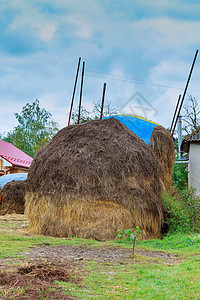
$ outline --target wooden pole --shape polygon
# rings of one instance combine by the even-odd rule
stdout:
[[[178,99],[174,114],[171,125],[170,130],[170,134],[173,126],[173,125],[176,115],[176,114],[179,104],[181,98],[181,94],[180,94]]]
[[[102,101],[101,110],[100,119],[102,119],[103,115],[104,102],[105,96],[106,87],[106,83],[104,83],[103,90]]]
[[[79,71],[81,59],[81,57],[79,57],[77,69],[75,80],[73,92],[71,103],[70,111],[69,116],[68,123],[68,127],[70,124],[71,117],[73,106],[73,105],[75,94],[77,83],[77,82]]]
[[[85,66],[85,62],[83,62],[82,72],[81,85],[80,92],[79,107],[78,118],[78,122],[77,122],[79,125],[80,121],[81,107],[82,95],[83,85],[84,71]]]
[[[135,249],[136,236],[134,236],[133,245],[133,249],[132,254],[134,257]]]
[[[187,92],[187,90],[190,80],[193,70],[196,59],[198,54],[198,50],[196,50],[195,56],[191,67],[187,82],[185,88],[182,98],[181,104],[180,104],[176,119],[175,123],[174,124],[173,129],[171,133],[172,138],[176,127],[176,126],[180,113],[182,107],[186,92]]]

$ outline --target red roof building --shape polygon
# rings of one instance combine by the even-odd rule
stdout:
[[[0,164],[0,175],[2,175],[10,173],[17,173],[28,172],[28,170],[30,166],[33,159],[28,155],[13,145],[7,142],[0,140],[0,158],[2,158]],[[7,161],[9,164],[9,166],[4,166],[4,162],[3,160]]]

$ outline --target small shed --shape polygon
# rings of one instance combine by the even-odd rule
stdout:
[[[33,159],[28,155],[10,143],[0,140],[0,176],[7,174],[20,173],[24,173],[28,172],[30,166]]]
[[[183,152],[188,153],[189,158],[188,171],[188,183],[191,188],[193,186],[196,190],[196,194],[200,196],[200,127],[198,127],[193,133],[189,135],[183,140],[182,145],[181,147]]]

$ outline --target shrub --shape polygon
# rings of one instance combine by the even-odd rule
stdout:
[[[165,215],[164,224],[164,228],[167,228],[168,233],[175,233],[179,232],[183,233],[200,232],[200,197],[195,195],[195,189],[189,188],[182,191],[179,190],[172,194],[165,192],[162,197],[164,206],[166,211]]]
[[[174,163],[173,172],[172,178],[173,182],[177,188],[181,190],[184,189],[188,188],[188,174],[187,165],[186,163],[178,164]]]

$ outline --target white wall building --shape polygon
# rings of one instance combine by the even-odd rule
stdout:
[[[189,153],[188,154],[189,158],[188,175],[188,183],[190,187],[194,187],[196,190],[197,195],[200,195],[200,126],[199,128],[183,140],[182,147],[183,152]]]

